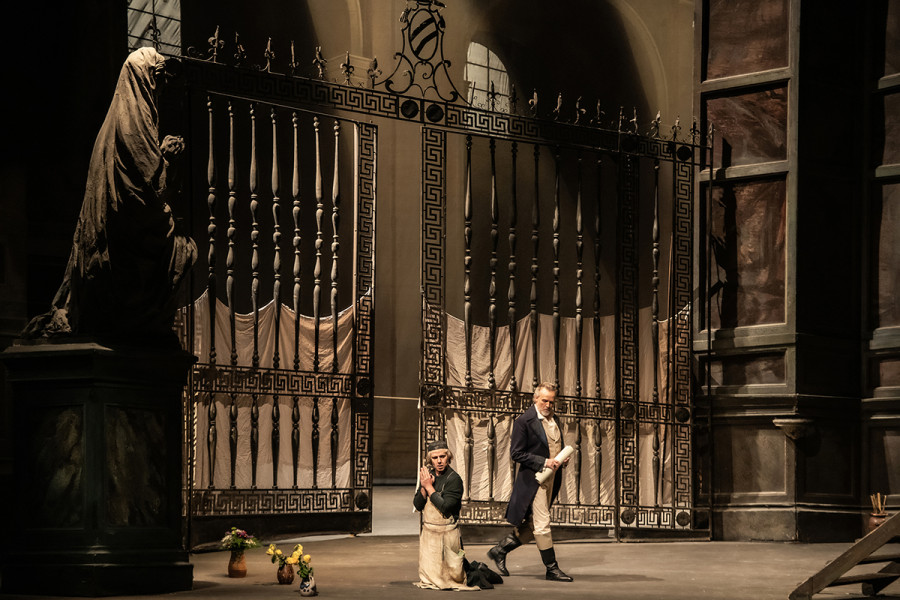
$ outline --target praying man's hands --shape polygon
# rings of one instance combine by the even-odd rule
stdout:
[[[419,475],[419,479],[421,486],[421,493],[426,498],[435,491],[433,484],[434,484],[434,477],[427,467],[423,466],[420,470]]]

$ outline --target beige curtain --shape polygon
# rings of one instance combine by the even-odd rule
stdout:
[[[276,314],[280,313],[278,349],[280,369],[292,370],[294,358],[294,310],[273,300],[259,310],[258,350],[260,368],[272,368],[275,348]],[[268,394],[259,396],[259,443],[256,486],[268,489],[274,483],[272,442],[274,390],[259,390]],[[218,393],[215,397],[217,434],[214,488],[230,487],[230,419],[231,395]],[[293,485],[293,466],[291,437],[293,400],[290,390],[279,390],[278,395],[279,421],[278,486],[282,488]],[[250,441],[252,396],[240,394],[237,398],[238,418],[238,437],[235,484],[239,489],[252,487]],[[196,416],[194,424],[195,487],[209,486],[210,458],[207,443],[210,395],[202,394],[196,398]],[[299,423],[300,443],[298,473],[298,487],[309,488],[313,483],[312,438],[313,397],[301,396],[299,400],[300,419]],[[317,486],[323,489],[331,486],[331,439],[333,406],[331,397],[319,397],[319,444]],[[348,398],[338,398],[338,441],[336,487],[350,487],[351,410]],[[194,302],[194,352],[201,362],[208,362],[211,333],[208,299],[206,293]],[[337,331],[338,372],[352,372],[354,309],[350,307],[339,313]],[[217,365],[229,365],[231,349],[230,316],[226,305],[217,299],[215,325]],[[254,315],[236,314],[236,345],[239,366],[250,367],[253,350]],[[299,370],[313,371],[314,343],[314,318],[300,315]],[[319,344],[320,372],[331,372],[334,353],[332,318],[320,318]]]
[[[473,500],[489,500],[493,480],[493,500],[509,500],[514,472],[509,456],[509,441],[514,415],[467,414],[472,433],[472,465],[466,465],[466,413],[449,409],[446,414],[448,444],[455,457],[456,467],[461,476],[470,478],[468,494]],[[581,433],[581,488],[577,491],[576,462],[573,457],[565,471],[559,502],[610,505],[614,503],[615,483],[615,430],[613,421],[562,417],[561,422],[567,443],[574,446],[579,426]],[[577,371],[581,372],[582,397],[594,397],[597,371],[592,317],[583,319],[582,354],[580,366],[575,364],[575,318],[562,318],[560,322],[560,390],[562,395],[575,396]],[[644,423],[639,425],[638,446],[639,497],[641,505],[654,505],[653,447],[654,437],[658,437],[660,448],[659,502],[663,506],[672,502],[671,436],[667,426]],[[447,384],[453,386],[465,386],[465,326],[462,320],[447,314]],[[603,316],[600,323],[600,387],[604,398],[613,398],[615,394],[615,325],[613,316]],[[653,381],[650,309],[646,307],[639,312],[639,393],[641,402],[651,402]],[[532,381],[535,370],[530,319],[526,317],[517,322],[516,347],[516,376],[520,389],[527,393],[533,390]],[[474,387],[488,388],[489,360],[489,328],[481,326],[472,326],[471,369]],[[552,315],[538,315],[538,381],[552,381],[554,377],[554,357]],[[494,365],[495,382],[499,389],[509,389],[512,369],[512,352],[508,328],[502,327],[497,330]],[[668,320],[659,322],[659,402],[668,404]],[[489,434],[492,418],[494,431],[493,446]],[[493,455],[493,478],[489,473]]]

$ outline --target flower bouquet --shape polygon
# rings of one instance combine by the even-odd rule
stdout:
[[[238,551],[242,552],[247,549],[260,546],[259,541],[253,536],[246,531],[232,526],[230,532],[227,532],[221,541],[222,548],[234,551]]]
[[[225,534],[221,541],[222,548],[231,551],[231,555],[228,565],[228,573],[229,577],[237,578],[246,576],[247,571],[244,553],[246,549],[257,547],[260,545],[256,538],[244,530],[232,527],[230,531]]]
[[[277,574],[278,582],[282,584],[289,584],[293,582],[294,575],[293,566],[302,562],[302,545],[299,544],[295,545],[290,555],[284,554],[282,550],[278,549],[275,544],[270,544],[266,552],[271,558],[273,564],[277,563],[279,567]]]

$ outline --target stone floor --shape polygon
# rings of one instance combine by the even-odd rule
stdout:
[[[817,544],[706,542],[619,543],[601,542],[567,542],[557,544],[557,557],[562,568],[576,580],[571,583],[545,582],[538,552],[533,544],[514,551],[507,561],[512,574],[493,590],[477,592],[487,598],[578,598],[694,600],[699,599],[745,600],[786,600],[794,587],[846,549],[850,544]],[[378,487],[374,495],[373,533],[357,536],[318,536],[278,542],[286,550],[299,540],[312,558],[321,598],[352,599],[434,598],[439,592],[420,590],[411,584],[417,579],[418,516],[410,510],[411,489],[404,487]],[[227,555],[224,551],[193,554],[194,590],[161,596],[176,600],[201,598],[298,599],[298,581],[289,586],[276,584],[274,568],[262,548],[247,552],[248,576],[243,579],[229,579],[226,573]],[[859,585],[826,589],[817,599],[863,598]],[[469,559],[484,561],[488,545],[467,544]],[[900,582],[894,583],[878,596],[884,600],[900,600]],[[34,600],[40,597],[0,595],[0,599],[27,598]]]

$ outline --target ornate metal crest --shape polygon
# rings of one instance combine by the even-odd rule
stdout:
[[[461,96],[453,83],[448,71],[451,62],[443,57],[443,37],[446,24],[440,12],[446,5],[438,0],[408,0],[407,6],[401,14],[403,50],[394,54],[397,62],[393,72],[384,80],[375,84],[384,86],[387,91],[397,94],[404,94],[414,87],[418,89],[423,97],[448,102],[454,102]]]

